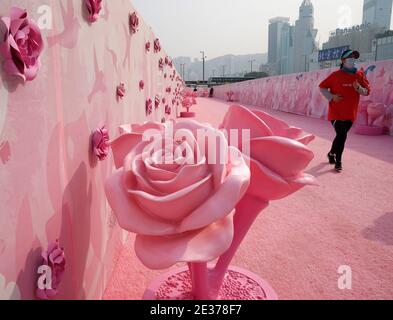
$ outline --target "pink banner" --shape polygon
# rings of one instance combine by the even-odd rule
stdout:
[[[33,80],[23,83],[8,79],[3,71],[0,78],[0,199],[1,208],[0,223],[0,298],[33,299],[38,276],[37,269],[42,261],[41,251],[58,239],[65,252],[66,261],[64,277],[56,299],[98,299],[102,297],[126,234],[121,231],[107,203],[103,183],[113,170],[113,159],[110,153],[105,161],[99,161],[92,148],[91,133],[105,125],[112,139],[119,134],[118,127],[124,123],[140,123],[148,119],[161,121],[165,116],[166,105],[162,101],[172,101],[176,90],[180,85],[178,75],[150,28],[138,15],[129,15],[135,11],[128,0],[102,1],[102,7],[96,6],[99,1],[69,0],[1,0],[0,16],[9,17],[12,5],[27,10],[28,17],[35,21],[41,31],[44,47],[40,57],[41,67]],[[159,101],[149,113],[146,107],[148,99]],[[100,146],[100,159],[104,158],[106,149]],[[95,5],[88,10],[87,5]],[[171,86],[171,93],[166,91]],[[24,71],[28,76],[27,67]]]
[[[326,100],[321,94],[319,90],[319,83],[327,77],[334,69],[327,69],[312,72],[282,76],[272,77],[228,85],[219,86],[214,89],[214,96],[227,101],[230,96],[231,100],[239,102],[243,104],[263,107],[286,112],[317,118],[327,119],[328,108],[328,104]],[[360,112],[363,113],[368,109],[368,115],[366,120],[363,114],[359,118],[359,123],[374,126],[383,127],[386,132],[393,135],[393,60],[370,63],[366,63],[359,66],[365,70],[372,87],[372,92],[370,96],[362,98]]]

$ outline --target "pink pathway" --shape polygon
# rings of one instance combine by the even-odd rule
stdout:
[[[393,299],[393,192],[393,136],[370,137],[350,135],[344,159],[344,173],[336,174],[327,163],[326,155],[333,137],[333,132],[329,122],[270,110],[264,110],[277,117],[316,135],[316,139],[310,146],[316,155],[308,171],[319,179],[320,187],[308,187],[288,198],[271,204],[260,216],[238,252],[233,264],[250,270],[260,275],[272,285],[281,299]],[[118,261],[117,266],[105,294],[104,299],[140,299],[146,287],[154,277],[164,272],[152,272],[142,266],[136,257],[133,248],[133,236],[131,236]],[[228,103],[219,100],[200,98],[195,110],[198,115],[198,120],[218,125],[228,108]],[[353,274],[352,290],[339,290],[338,285],[338,268],[343,265],[350,266]]]

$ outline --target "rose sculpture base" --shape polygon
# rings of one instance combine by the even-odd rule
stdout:
[[[218,300],[278,300],[278,296],[269,284],[257,275],[243,269],[231,266],[226,274],[224,282],[219,294]],[[190,275],[187,266],[183,268],[172,270],[156,279],[144,293],[143,300],[194,300],[192,293],[192,288]]]
[[[196,113],[192,112],[181,112],[180,115],[181,118],[192,118],[196,117]]]
[[[357,125],[355,128],[355,133],[361,135],[372,136],[376,136],[383,135],[383,128],[379,127],[368,126],[364,125]]]

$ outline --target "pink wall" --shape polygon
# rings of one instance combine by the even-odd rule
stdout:
[[[229,90],[234,92],[235,100],[245,104],[264,107],[287,112],[313,117],[327,119],[328,104],[319,91],[319,83],[329,75],[333,70],[327,69],[301,74],[297,74],[267,78],[263,79],[216,87],[214,93],[215,97],[222,99],[228,99],[226,94]],[[367,68],[374,65],[376,68],[372,71],[368,71],[368,78],[372,85],[372,93],[370,97],[361,99],[384,104],[385,112],[385,117],[382,122],[378,124],[384,127],[386,131],[393,135],[393,60],[389,60],[373,63],[368,63],[360,66],[367,70]]]
[[[150,97],[153,101],[157,93],[171,102],[177,82],[169,77],[174,69],[166,65],[163,72],[158,69],[159,58],[165,58],[165,52],[155,54],[153,48],[154,36],[150,28],[140,19],[139,31],[131,36],[128,13],[134,11],[129,0],[104,1],[100,19],[96,23],[88,24],[84,18],[83,0],[0,0],[0,16],[8,16],[11,5],[26,8],[30,17],[44,25],[43,12],[52,13],[53,28],[42,28],[45,48],[41,58],[42,67],[36,79],[23,85],[17,85],[5,80],[4,74],[0,78],[0,198],[1,209],[0,220],[0,298],[29,299],[33,298],[40,260],[41,248],[58,239],[65,250],[67,262],[65,278],[62,283],[58,298],[77,299],[96,299],[102,296],[125,237],[107,203],[103,186],[105,178],[113,171],[113,162],[111,154],[106,161],[98,163],[90,151],[90,133],[102,124],[107,124],[111,138],[116,136],[118,126],[125,123],[146,121],[145,101]],[[126,97],[118,102],[116,95],[116,86],[123,81],[127,90]],[[163,104],[148,118],[160,121],[164,115]],[[145,50],[146,41],[151,41],[152,47],[148,54]],[[145,90],[139,90],[140,79],[145,81]],[[172,93],[165,93],[167,86],[172,86]],[[164,79],[164,71],[169,76]]]

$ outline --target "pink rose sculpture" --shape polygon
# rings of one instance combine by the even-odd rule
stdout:
[[[227,97],[227,101],[229,102],[233,102],[234,93],[233,91],[229,91],[226,93]]]
[[[139,89],[142,90],[144,89],[145,84],[143,80],[142,79],[139,83]]]
[[[126,84],[122,83],[117,87],[117,96],[121,99],[123,99],[125,97],[126,91],[125,85]]]
[[[145,46],[145,50],[146,52],[150,52],[151,44],[149,40],[148,42],[146,42]]]
[[[98,128],[94,133],[92,139],[92,143],[94,152],[100,161],[104,161],[107,157],[109,152],[110,144],[109,145],[110,140],[109,136],[108,131],[105,126]]]
[[[99,14],[102,8],[102,0],[84,0],[86,9],[87,9],[88,15],[88,21],[92,23],[96,22],[99,18]]]
[[[157,53],[161,51],[161,46],[160,41],[157,37],[154,41],[154,52]]]
[[[115,164],[118,169],[106,182],[105,189],[108,201],[123,229],[136,234],[135,250],[138,257],[147,268],[154,269],[166,269],[179,262],[185,262],[194,267],[216,259],[230,247],[233,237],[233,216],[235,207],[245,193],[249,185],[250,171],[239,150],[229,146],[224,134],[209,125],[201,124],[195,121],[186,120],[181,122],[164,124],[152,122],[133,128],[132,132],[121,136],[111,143]],[[213,152],[218,149],[203,144],[205,134],[217,136],[223,149],[222,154],[227,161],[216,161]]]
[[[131,33],[134,34],[138,31],[139,25],[139,20],[138,16],[136,12],[132,12],[134,13],[130,14],[129,21]]]
[[[48,300],[53,298],[57,295],[59,287],[64,275],[66,262],[65,257],[64,249],[59,246],[59,241],[57,241],[49,245],[47,250],[43,250],[42,255],[43,260],[42,265],[49,267],[51,276],[50,283],[47,279],[45,284],[49,288],[36,288],[36,298],[43,300]]]
[[[27,11],[18,7],[12,7],[10,11],[10,17],[1,17],[0,22],[0,54],[3,58],[3,69],[6,74],[11,76],[15,76],[19,78],[24,82],[33,80],[37,75],[41,67],[40,56],[43,50],[44,46],[41,32],[35,22],[28,17]]]
[[[151,115],[153,112],[153,103],[151,99],[148,99],[146,102],[146,107],[145,105],[146,111],[146,115]]]

